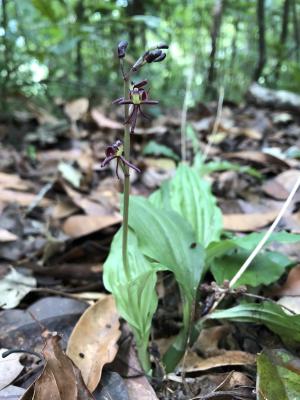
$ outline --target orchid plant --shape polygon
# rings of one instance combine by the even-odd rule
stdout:
[[[141,70],[144,65],[155,62],[161,62],[167,56],[163,49],[168,49],[167,44],[160,44],[149,49],[141,55],[133,65],[126,71],[124,62],[128,45],[127,41],[122,40],[119,44],[117,50],[123,82],[123,96],[115,100],[113,104],[124,106],[124,136],[122,140],[118,140],[106,149],[106,156],[101,165],[104,167],[116,159],[116,174],[119,179],[118,167],[121,166],[124,176],[123,205],[123,222],[121,230],[115,237],[112,246],[110,256],[106,263],[104,271],[104,281],[106,288],[114,294],[120,314],[129,322],[135,335],[139,357],[144,370],[150,372],[150,362],[147,348],[152,316],[157,306],[157,301],[155,291],[156,273],[151,266],[151,264],[137,248],[135,234],[129,230],[129,217],[130,169],[140,172],[139,168],[130,162],[130,136],[134,133],[138,116],[149,118],[143,111],[144,106],[157,105],[158,101],[149,99],[149,92],[145,88],[149,81],[145,79],[136,83],[132,82],[132,78],[135,73]],[[151,290],[151,300],[149,300],[150,293],[145,293]],[[119,251],[121,241],[122,255]],[[145,303],[140,299],[145,297]]]

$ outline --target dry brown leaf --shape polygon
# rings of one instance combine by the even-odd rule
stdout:
[[[37,198],[38,195],[22,192],[10,190],[0,189],[0,204],[5,204],[16,203],[24,207],[30,206],[36,202]],[[44,206],[49,206],[51,203],[49,199],[43,198],[39,203],[39,205]]]
[[[0,242],[9,242],[14,241],[18,239],[18,236],[5,229],[1,228],[0,229]]]
[[[223,223],[224,229],[232,231],[247,232],[251,232],[264,227],[268,225],[275,220],[278,214],[278,211],[269,211],[271,212],[262,213],[240,214],[231,214],[223,215]]]
[[[197,350],[201,352],[205,357],[215,356],[224,353],[225,350],[219,348],[219,341],[223,338],[230,333],[231,329],[228,325],[220,325],[205,329],[202,329],[199,336],[197,340],[193,346],[193,350]]]
[[[86,310],[77,323],[70,337],[67,348],[67,354],[73,361],[81,371],[83,379],[89,390],[93,392],[96,388],[100,380],[103,366],[108,363],[112,362],[118,350],[117,342],[121,333],[119,329],[119,318],[113,296],[109,295],[101,299]]]
[[[262,188],[265,193],[270,196],[276,199],[281,200],[285,200],[288,196],[300,175],[300,171],[293,169],[289,169],[291,170],[285,171],[278,175],[273,179],[269,180],[263,184]]]
[[[269,167],[273,165],[276,166],[280,167],[285,169],[290,167],[290,165],[285,161],[281,159],[270,154],[265,153],[257,151],[240,151],[238,152],[234,152],[224,153],[224,157],[231,159],[239,159],[249,161],[260,164],[265,165]]]
[[[283,296],[300,296],[300,264],[289,271],[287,279],[281,288],[272,291],[271,295],[280,297]]]
[[[64,111],[66,115],[70,118],[71,121],[75,121],[79,120],[84,116],[87,111],[89,106],[89,102],[88,99],[84,98],[80,98],[70,102],[66,103],[64,107]]]
[[[2,172],[0,172],[0,188],[3,189],[10,189],[19,190],[21,191],[29,189],[29,183],[23,180],[17,175],[13,174],[9,174]]]
[[[262,185],[262,189],[264,193],[273,198],[279,200],[284,200],[288,197],[289,193],[286,190],[275,178],[267,181]]]
[[[300,313],[300,296],[283,296],[276,302],[279,304],[284,307],[287,307],[283,310],[288,314],[294,314],[292,313],[299,315]],[[287,311],[290,310],[291,312]]]
[[[92,118],[98,126],[100,128],[111,129],[118,130],[122,130],[124,129],[124,125],[120,123],[115,121],[108,118],[98,109],[97,108],[93,108],[91,111],[91,116]]]
[[[103,229],[121,222],[122,218],[120,214],[103,216],[84,215],[80,215],[72,216],[67,219],[63,225],[63,229],[64,233],[73,238],[77,238],[99,231]]]
[[[54,149],[56,150],[51,150],[39,151],[37,157],[38,161],[41,162],[48,164],[52,164],[52,163],[56,164],[60,162],[61,160],[70,161],[75,161],[80,157],[82,153],[81,149],[75,148],[77,149],[62,150]]]
[[[75,205],[81,209],[85,211],[85,213],[89,215],[100,216],[107,216],[108,213],[106,208],[100,204],[87,198],[87,196],[82,194],[75,190],[70,187],[70,186],[63,182],[61,182],[62,185],[65,191]]]
[[[242,134],[251,139],[256,140],[261,140],[263,135],[261,134],[263,133],[255,129],[251,128],[244,128],[239,132]]]
[[[54,334],[47,338],[45,348],[43,349],[43,353],[45,360],[45,364],[43,372],[33,384],[29,388],[22,397],[21,400],[92,400],[93,397],[86,387],[83,381],[79,370],[61,349],[59,344],[60,336]]]
[[[224,354],[212,357],[206,359],[199,357],[196,353],[192,352],[188,352],[185,359],[184,370],[187,372],[192,372],[203,371],[218,367],[232,365],[250,365],[255,364],[256,360],[256,356],[250,353],[245,352],[241,351],[226,351]]]
[[[138,359],[136,350],[132,335],[130,329],[127,324],[122,326],[122,330],[124,337],[128,339],[121,341],[120,348],[118,354],[118,359],[115,360],[114,365],[118,373],[122,376],[131,376],[141,372],[140,376],[139,376],[134,379],[125,379],[124,382],[126,386],[130,400],[158,400],[158,399],[152,387],[147,378],[142,372],[142,368]]]
[[[51,214],[52,218],[55,219],[62,219],[68,217],[73,214],[80,210],[78,208],[78,207],[72,203],[73,202],[67,201],[59,200],[55,206]]]

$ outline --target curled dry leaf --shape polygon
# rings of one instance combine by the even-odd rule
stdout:
[[[51,400],[92,400],[93,397],[84,384],[80,371],[73,363],[70,358],[65,355],[59,344],[60,336],[53,334],[47,338],[45,346],[43,350],[43,354],[45,361],[45,365],[42,373],[38,378],[28,389],[22,397],[21,400],[47,400],[51,398]]]
[[[69,102],[65,104],[64,109],[65,114],[69,117],[71,121],[76,121],[81,119],[87,111],[89,106],[89,102],[88,99],[84,98],[80,98],[70,102]]]
[[[118,213],[117,215],[99,216],[84,215],[80,215],[72,216],[67,219],[63,225],[63,229],[64,233],[73,238],[78,238],[101,230],[102,229],[109,227],[113,225],[121,222],[122,220],[121,216]]]
[[[0,243],[3,242],[9,242],[14,241],[18,239],[18,236],[9,231],[5,229],[0,228]]]
[[[203,371],[218,367],[232,365],[250,365],[255,364],[256,360],[256,356],[250,353],[245,352],[241,351],[226,351],[225,353],[220,355],[204,359],[200,357],[195,353],[189,351],[185,359],[184,370],[187,372],[192,372]]]
[[[100,380],[103,366],[107,363],[112,362],[116,355],[118,349],[117,342],[120,336],[119,323],[119,317],[113,297],[109,295],[100,300],[86,310],[77,323],[72,333],[68,343],[67,354],[73,361],[81,371],[85,383],[91,392],[95,390]]]
[[[37,199],[37,195],[31,193],[15,191],[13,190],[4,189],[0,189],[0,205],[3,204],[7,205],[5,204],[17,203],[21,206],[24,207],[31,206]],[[45,207],[51,204],[49,199],[43,198],[40,202],[39,204],[43,207]]]
[[[231,214],[223,215],[223,223],[224,229],[232,231],[251,232],[264,227],[268,225],[275,220],[278,214],[278,211],[272,211],[263,213],[239,214]]]
[[[223,155],[227,158],[232,159],[238,159],[247,161],[267,166],[272,166],[281,168],[285,169],[290,168],[289,163],[275,156],[270,154],[257,151],[240,151],[238,152],[234,152],[226,153]]]
[[[93,108],[91,111],[91,116],[94,121],[98,126],[99,128],[103,128],[117,130],[121,130],[124,128],[123,124],[120,123],[115,121],[108,118],[98,109],[97,108]]]
[[[16,307],[19,303],[30,291],[36,287],[36,278],[22,275],[14,269],[10,268],[9,272],[0,280],[0,307],[7,309]]]
[[[0,352],[0,391],[14,381],[17,376],[19,375],[23,368],[23,366],[19,361],[19,360],[21,356],[20,354],[11,354],[5,358],[2,358],[2,354],[8,349],[1,349]],[[1,398],[1,391],[0,393],[0,400]]]

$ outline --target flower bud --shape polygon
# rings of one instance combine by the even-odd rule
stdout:
[[[124,40],[122,40],[118,45],[117,52],[118,50],[118,56],[120,59],[125,57],[126,51],[128,44],[128,42]]]
[[[168,49],[169,47],[170,46],[164,43],[161,43],[157,45],[156,48],[159,49]]]
[[[162,53],[161,55],[154,60],[152,61],[155,62],[160,62],[164,60],[166,56],[166,53]]]
[[[162,55],[162,51],[159,49],[155,49],[157,50],[152,50],[145,53],[143,58],[147,63],[151,63]]]

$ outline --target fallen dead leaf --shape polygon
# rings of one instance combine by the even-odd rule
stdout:
[[[0,229],[0,242],[9,242],[14,241],[18,239],[18,236],[5,229],[1,228]]]
[[[80,210],[79,209],[79,208],[70,201],[58,200],[57,204],[55,206],[52,211],[51,216],[54,219],[62,219],[68,217],[73,214]]]
[[[126,379],[124,380],[128,393],[130,400],[158,400],[154,390],[146,377],[143,372],[137,356],[137,352],[136,351],[132,334],[127,324],[122,325],[122,332],[124,336],[124,340],[122,340],[123,336],[122,335],[120,347],[118,354],[118,358],[114,361],[113,365],[115,370],[122,376],[128,376],[137,375],[140,371],[140,376],[133,379]]]
[[[285,200],[288,196],[300,175],[300,171],[293,169],[289,169],[291,170],[285,171],[278,175],[273,179],[267,181],[263,184],[262,188],[265,193],[270,196],[276,199],[281,200]]]
[[[91,116],[92,118],[98,126],[100,128],[112,129],[117,130],[122,130],[124,129],[124,125],[120,123],[115,121],[108,118],[97,108],[93,108],[91,111]]]
[[[104,206],[100,204],[95,201],[90,200],[86,195],[84,195],[73,189],[68,185],[62,182],[63,183],[61,183],[65,191],[75,205],[84,211],[85,211],[85,213],[89,215],[100,216],[104,216],[108,215],[107,210]]]
[[[239,159],[252,162],[259,164],[261,164],[269,167],[273,165],[279,167],[283,168],[285,169],[290,167],[290,165],[285,161],[281,159],[270,154],[256,151],[240,151],[238,152],[234,152],[224,153],[224,157],[226,158],[233,159]]]
[[[256,360],[256,356],[250,353],[245,352],[241,351],[226,351],[224,354],[204,359],[200,357],[194,352],[188,352],[185,359],[184,370],[187,372],[192,372],[203,371],[218,367],[224,366],[235,365],[250,365],[255,364]]]
[[[292,268],[288,274],[287,279],[280,289],[272,290],[271,295],[280,297],[283,296],[300,296],[300,265],[297,266],[293,268]]]
[[[241,134],[251,139],[256,140],[261,140],[263,135],[262,132],[259,131],[255,129],[249,128],[244,128],[240,130],[240,134]]]
[[[294,297],[288,296],[283,296],[276,302],[286,308],[283,308],[283,311],[288,314],[290,314],[290,315],[294,313],[298,315],[300,314],[300,296],[292,296]],[[291,310],[291,312],[290,313],[287,309]]]
[[[229,214],[223,215],[223,223],[224,229],[232,231],[246,232],[250,232],[264,227],[274,221],[278,214],[278,211],[269,211],[271,212],[262,213],[240,214]]]
[[[32,384],[22,397],[21,400],[44,400],[48,399],[55,400],[92,400],[93,397],[84,384],[80,371],[73,363],[70,358],[65,355],[59,344],[60,336],[54,334],[47,338],[45,346],[43,350],[43,354],[45,361],[44,370],[37,380]]]
[[[16,307],[19,303],[31,290],[35,288],[37,283],[35,277],[25,276],[21,274],[11,267],[9,271],[0,281],[0,307],[6,309],[10,309]]]
[[[223,354],[225,350],[219,348],[219,341],[227,335],[231,330],[229,326],[225,325],[215,326],[210,328],[202,329],[199,336],[197,340],[194,344],[192,349],[200,351],[205,357],[215,356],[221,354]]]
[[[25,393],[25,389],[12,385],[6,387],[0,391],[0,400],[19,400],[24,393]]]
[[[65,104],[64,109],[65,114],[69,117],[71,121],[77,121],[81,119],[87,111],[89,106],[89,102],[88,99],[84,98],[80,98],[73,101],[69,102]]]
[[[99,231],[103,229],[121,222],[122,218],[120,214],[115,214],[117,215],[100,216],[86,215],[88,216],[82,215],[72,216],[67,219],[63,225],[63,230],[65,234],[73,238],[77,238]]]
[[[21,191],[29,189],[29,184],[23,180],[17,175],[13,174],[9,174],[2,172],[0,172],[0,188],[3,189],[10,189],[19,190]]]
[[[29,193],[3,189],[0,189],[0,204],[5,204],[16,203],[23,207],[31,206],[36,200],[37,199],[37,195]],[[40,202],[39,204],[46,207],[47,206],[51,204],[49,199],[43,198]]]
[[[4,358],[2,358],[2,354],[8,349],[0,349],[0,391],[14,381],[16,377],[20,374],[23,369],[23,365],[19,362],[21,355],[19,354],[11,354]],[[0,399],[1,397],[1,392],[0,394]]]
[[[109,295],[101,299],[86,310],[77,323],[69,339],[67,350],[67,354],[73,361],[81,371],[83,379],[89,390],[93,392],[96,388],[101,378],[102,369],[105,364],[112,362],[116,355],[118,349],[117,342],[121,333],[119,329],[119,317],[113,297]]]

